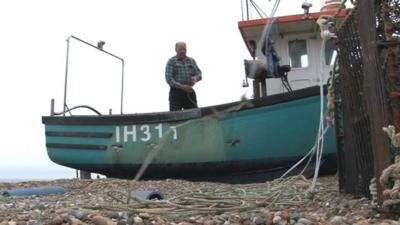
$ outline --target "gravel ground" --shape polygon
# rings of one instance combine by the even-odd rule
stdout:
[[[195,224],[214,225],[259,225],[263,224],[270,225],[276,224],[280,225],[291,224],[299,225],[322,224],[378,224],[382,225],[395,224],[400,224],[399,215],[379,213],[369,199],[364,198],[358,199],[338,192],[337,177],[324,177],[319,179],[313,192],[309,191],[311,181],[301,177],[295,177],[290,179],[261,183],[228,185],[220,183],[204,182],[191,182],[182,180],[142,181],[133,182],[128,180],[112,179],[101,179],[85,180],[69,179],[46,181],[36,181],[13,183],[0,183],[0,191],[13,190],[17,188],[27,188],[57,185],[65,188],[65,193],[61,194],[0,197],[0,225],[26,225],[47,224],[52,225],[73,224],[121,225],[125,224],[146,225],[178,224],[183,225]],[[134,195],[128,199],[128,190],[159,191],[165,194],[165,200],[146,200],[138,198]]]

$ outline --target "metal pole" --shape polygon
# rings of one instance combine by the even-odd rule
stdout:
[[[111,53],[106,51],[99,47],[91,44],[83,40],[72,35],[68,37],[67,42],[67,50],[66,69],[65,81],[64,98],[64,104],[63,111],[64,111],[63,115],[65,116],[66,106],[66,100],[67,80],[68,68],[69,48],[69,44],[70,38],[74,38],[74,39],[79,41],[94,48],[111,56],[118,59],[122,62],[122,75],[121,94],[121,107],[120,105],[121,114],[123,114],[123,101],[124,81],[124,70],[125,64],[124,66],[124,61],[122,58]]]
[[[63,116],[65,116],[66,108],[66,103],[67,87],[67,83],[69,60],[69,53],[70,41],[70,37],[72,36],[69,36],[66,41],[67,41],[67,47],[66,60],[65,77],[64,90],[64,94],[63,111]]]
[[[123,113],[123,101],[124,85],[124,61],[125,60],[121,59],[122,63],[122,74],[121,89],[121,99],[120,112],[122,116]]]
[[[250,0],[246,0],[246,8],[247,20],[249,20],[249,10],[248,1]]]
[[[115,55],[100,48],[98,48],[98,47],[87,42],[72,35],[70,37],[75,39],[94,48],[109,55],[114,57],[122,61],[123,62],[124,60],[122,58]]]
[[[53,99],[51,99],[51,110],[50,115],[53,116],[54,114],[54,106],[55,100]]]
[[[241,0],[241,10],[242,18],[242,22],[244,19],[244,15],[243,4],[243,0]]]

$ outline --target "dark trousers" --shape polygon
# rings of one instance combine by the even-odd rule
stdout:
[[[178,111],[184,109],[188,109],[197,108],[197,102],[196,95],[194,91],[192,93],[188,93],[180,89],[175,88],[171,88],[169,94],[169,101],[170,111]]]

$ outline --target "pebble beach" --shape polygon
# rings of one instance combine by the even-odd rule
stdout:
[[[265,225],[280,225],[355,224],[360,225],[369,224],[392,225],[400,225],[400,215],[393,213],[382,213],[368,198],[357,198],[339,192],[337,177],[333,176],[319,178],[311,190],[311,180],[299,176],[286,179],[247,184],[229,184],[210,182],[197,182],[173,179],[159,180],[136,181],[106,178],[102,179],[81,180],[77,179],[64,179],[47,181],[9,182],[0,182],[0,190],[2,194],[7,190],[26,188],[52,186],[62,186],[66,192],[59,194],[35,195],[23,196],[0,196],[0,225],[37,225],[41,224],[56,225],[75,225],[84,224],[107,225],[161,225],[165,224],[182,225]],[[128,190],[149,191],[157,191],[164,194],[164,199],[144,199],[134,195],[130,195]]]

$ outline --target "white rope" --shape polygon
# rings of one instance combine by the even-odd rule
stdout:
[[[322,59],[320,65],[320,70],[318,74],[320,90],[320,120],[317,138],[316,159],[316,163],[315,170],[312,182],[310,189],[310,191],[314,191],[314,190],[319,173],[319,171],[321,163],[324,144],[324,133],[323,131],[325,126],[324,121],[324,113],[323,109],[324,105],[324,97],[323,88],[324,82],[323,75],[323,71],[325,63],[325,50],[326,38],[322,36],[322,41],[320,51],[320,58]]]
[[[315,187],[316,183],[318,177],[322,159],[324,144],[324,137],[326,133],[329,128],[329,125],[325,126],[324,113],[324,94],[323,90],[324,80],[323,78],[325,61],[325,46],[327,37],[322,36],[322,41],[320,51],[320,58],[322,59],[319,68],[318,77],[319,81],[320,93],[320,113],[319,126],[316,139],[316,143],[306,155],[286,172],[281,177],[281,178],[285,176],[305,160],[309,155],[315,151],[316,159],[315,165],[315,169],[313,179],[309,189],[310,192],[314,192]]]
[[[287,176],[287,174],[288,174],[298,166],[311,154],[315,151],[316,147],[316,142],[314,145],[307,154],[294,165],[283,174],[280,178],[283,178]],[[323,132],[323,135],[319,137],[321,139],[327,131],[329,128],[329,126],[325,127],[325,128]]]

